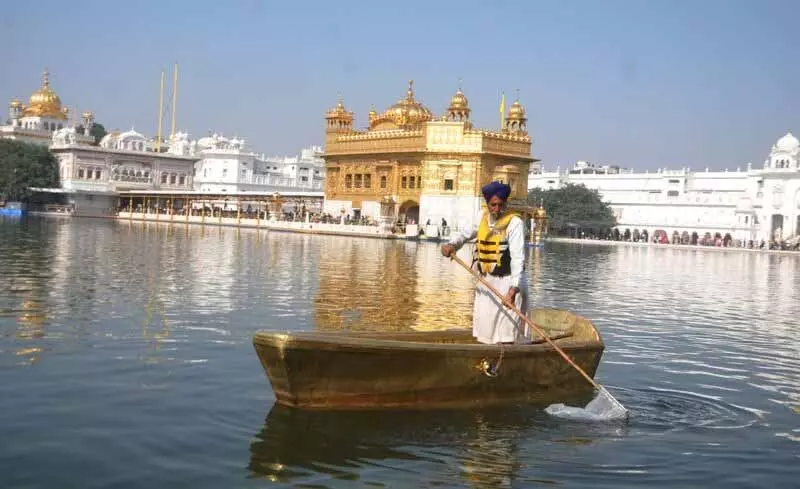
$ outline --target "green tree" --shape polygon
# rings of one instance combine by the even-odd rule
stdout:
[[[99,144],[102,139],[107,133],[106,129],[102,124],[95,122],[92,127],[90,131],[90,135],[94,137],[95,141],[95,145]],[[83,133],[84,129],[83,125],[76,126],[76,131],[81,134]]]
[[[25,201],[30,195],[30,187],[59,187],[59,175],[58,164],[55,158],[45,146],[9,140],[0,140],[0,198],[15,201]]]
[[[550,219],[549,225],[550,231],[558,234],[575,233],[579,230],[600,233],[610,229],[617,224],[610,206],[603,201],[598,191],[594,189],[589,189],[584,185],[568,184],[556,189],[544,190],[540,188],[535,188],[529,191],[528,198],[529,205],[537,206],[542,203]]]

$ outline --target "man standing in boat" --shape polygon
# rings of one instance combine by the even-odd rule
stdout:
[[[485,279],[500,292],[505,292],[505,301],[514,305],[525,315],[528,311],[527,288],[523,274],[524,256],[524,223],[517,214],[506,209],[506,204],[511,192],[511,186],[499,182],[492,182],[481,188],[488,209],[483,212],[478,225],[455,234],[448,242],[442,245],[441,252],[446,257],[450,257],[465,243],[477,237],[473,264]],[[481,343],[487,344],[508,343],[530,343],[530,329],[515,312],[504,305],[487,287],[479,283],[476,287],[473,314],[473,336]]]

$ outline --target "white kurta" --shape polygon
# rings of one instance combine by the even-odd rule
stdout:
[[[490,290],[479,282],[476,287],[473,314],[473,336],[481,343],[492,344],[504,342],[530,343],[531,334],[530,329],[517,314],[503,305],[501,300]],[[487,275],[483,278],[505,296],[510,287],[520,288],[515,300],[515,305],[524,315],[528,313],[528,297],[527,282],[523,274],[524,258],[524,225],[520,218],[516,217],[511,220],[506,229],[510,255],[510,275],[502,277]],[[458,249],[465,243],[477,237],[478,224],[454,235],[449,242]],[[494,220],[489,216],[489,227],[494,226]]]

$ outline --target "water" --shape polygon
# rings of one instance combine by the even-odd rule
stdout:
[[[681,487],[753,487],[792,486],[800,473],[800,282],[800,257],[736,252],[552,244],[528,257],[531,296],[537,305],[569,309],[594,320],[608,345],[596,379],[631,411],[630,424],[579,423],[550,417],[539,407],[520,406],[482,411],[342,413],[304,413],[274,406],[274,398],[250,342],[256,329],[435,329],[469,324],[471,278],[454,264],[440,258],[435,245],[340,237],[90,220],[0,221],[0,488],[264,487],[282,484],[306,487]]]

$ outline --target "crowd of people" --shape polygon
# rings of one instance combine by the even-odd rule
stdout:
[[[647,243],[688,245],[699,246],[744,248],[750,249],[787,250],[800,250],[800,239],[774,239],[769,241],[761,240],[748,240],[734,239],[730,233],[714,233],[706,232],[701,236],[696,230],[690,234],[687,230],[682,232],[674,231],[671,235],[663,230],[656,230],[651,235],[647,230],[627,229],[621,231],[617,228],[599,231],[572,230],[566,234],[570,237],[584,239],[604,240]]]

